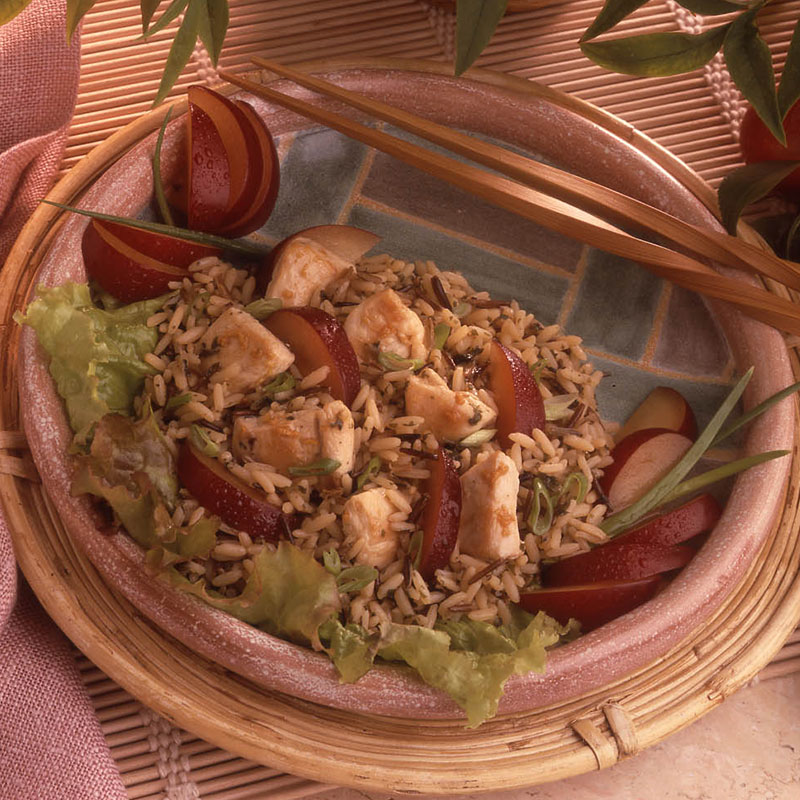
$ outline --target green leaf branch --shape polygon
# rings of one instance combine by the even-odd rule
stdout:
[[[785,143],[782,118],[800,94],[800,22],[795,29],[780,86],[776,88],[771,53],[759,30],[758,17],[770,0],[746,3],[736,3],[725,0],[681,0],[681,5],[693,13],[709,16],[736,14],[734,18],[699,34],[664,32],[615,38],[598,42],[593,39],[609,30],[644,4],[641,0],[607,0],[603,8],[581,39],[581,48],[586,56],[605,68],[630,75],[667,76],[693,70],[709,62],[721,49],[731,77],[747,101],[751,104],[778,141]]]
[[[153,105],[159,104],[171,90],[190,58],[198,38],[209,53],[213,65],[217,66],[229,23],[229,11],[228,0],[172,0],[158,18],[153,22],[162,0],[140,0],[142,28],[142,40],[151,37],[167,27],[183,14],[166,60],[162,77]],[[96,0],[66,0],[66,35],[70,41],[84,16],[95,6]],[[30,4],[31,0],[0,0],[0,25],[10,21],[20,13]]]
[[[698,34],[675,31],[613,37],[598,42],[596,38],[607,33],[646,4],[649,0],[606,0],[603,7],[580,39],[580,47],[588,58],[604,68],[623,74],[652,77],[677,75],[700,68],[722,51],[731,77],[743,95],[779,141],[785,143],[782,120],[788,110],[800,96],[800,21],[794,31],[780,83],[776,90],[774,71],[770,51],[759,30],[758,17],[771,0],[750,0],[744,3],[733,0],[680,0],[680,4],[690,12],[707,17],[726,15],[734,17]],[[487,45],[506,10],[508,0],[457,0],[457,17],[455,71],[458,76],[469,67]]]

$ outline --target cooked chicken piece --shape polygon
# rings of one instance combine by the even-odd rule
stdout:
[[[468,391],[453,391],[444,379],[431,369],[425,369],[420,375],[411,376],[408,381],[405,393],[406,414],[424,417],[428,428],[439,441],[458,442],[470,434],[482,429],[490,427],[497,417],[496,412],[475,394]]]
[[[200,342],[206,353],[201,362],[202,372],[209,374],[211,384],[226,383],[228,391],[234,393],[241,392],[246,393],[269,381],[277,375],[287,370],[294,361],[294,355],[284,344],[251,315],[240,309],[230,306],[209,328]]]
[[[405,305],[399,295],[391,289],[386,289],[366,299],[351,311],[346,320],[344,326],[349,339],[359,359],[363,362],[375,359],[379,352],[391,353],[403,358],[426,358],[428,353],[425,343],[425,331],[421,320],[417,314]]]
[[[277,260],[276,267],[266,291],[266,298],[280,298],[286,307],[308,305],[316,291],[320,291],[350,268],[352,265],[316,242],[303,236],[296,236],[286,243]]]
[[[357,563],[372,566],[379,570],[385,568],[394,560],[397,548],[399,533],[392,529],[389,517],[397,511],[396,507],[388,500],[384,488],[373,488],[351,496],[344,505],[342,520],[345,541],[349,544],[363,540],[364,544],[354,558]]]
[[[338,461],[340,465],[332,474],[336,475],[351,471],[354,463],[355,438],[353,418],[348,408],[341,401],[334,401],[321,408],[312,408],[288,413],[282,409],[270,410],[260,416],[238,417],[234,424],[232,443],[233,452],[240,460],[248,457],[260,462],[269,464],[279,471],[285,472],[291,466],[305,466],[325,457]]]
[[[462,506],[458,539],[461,552],[490,561],[515,556],[519,553],[521,543],[516,513],[519,484],[519,476],[514,460],[497,450],[484,460],[472,467],[461,477],[462,493]]]

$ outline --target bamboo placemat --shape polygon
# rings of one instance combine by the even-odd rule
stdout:
[[[695,74],[668,79],[634,79],[607,73],[584,59],[576,43],[601,6],[601,0],[574,0],[507,16],[478,64],[548,84],[600,106],[616,114],[668,148],[713,185],[739,161],[737,138],[743,103],[719,59]],[[351,55],[451,59],[454,22],[451,13],[416,0],[230,0],[231,24],[221,66],[234,69],[246,65],[251,54],[260,54],[290,63],[315,58]],[[328,787],[257,765],[196,738],[141,705],[77,652],[78,665],[130,797],[142,800],[198,798],[205,800],[242,800],[267,797],[283,800],[314,794]],[[138,4],[127,0],[99,0],[84,23],[79,97],[63,168],[67,169],[107,136],[149,109],[173,33],[166,30],[148,42],[135,41],[140,33]],[[624,26],[630,33],[658,30],[695,30],[698,23],[669,0],[649,4]],[[800,13],[800,0],[769,5],[761,30],[772,48],[778,70],[782,67],[792,29]],[[800,634],[798,630],[758,679],[778,676],[800,669]],[[198,47],[172,94],[181,95],[190,83],[213,80],[213,71],[205,51]],[[23,472],[31,467],[21,458],[17,468]]]
[[[531,11],[507,15],[477,65],[539,81],[589,101],[621,117],[677,155],[713,185],[740,162],[737,140],[744,105],[719,56],[701,71],[671,78],[633,78],[608,72],[586,60],[576,42],[602,6],[602,0],[557,0]],[[225,68],[240,69],[254,53],[291,63],[313,58],[352,55],[452,60],[454,17],[448,10],[418,0],[230,0],[231,22],[221,63]],[[99,0],[85,19],[82,44],[82,70],[78,101],[64,166],[69,167],[96,144],[147,110],[156,91],[175,25],[144,42],[140,41],[139,5],[131,0]],[[707,27],[671,0],[654,0],[619,27],[629,33],[669,30],[700,31]],[[771,47],[778,72],[782,69],[791,33],[800,13],[800,0],[776,0],[760,14],[762,34]],[[190,83],[211,79],[213,72],[207,54],[199,47],[172,93],[179,96]]]

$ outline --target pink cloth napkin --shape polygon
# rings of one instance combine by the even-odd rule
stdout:
[[[127,796],[82,683],[67,640],[46,615],[23,580],[17,580],[17,571],[9,533],[0,513],[0,800],[123,800]],[[20,229],[51,185],[63,154],[67,130],[75,105],[79,73],[79,36],[68,45],[65,33],[65,0],[36,0],[16,18],[0,28],[0,264],[4,261]]]

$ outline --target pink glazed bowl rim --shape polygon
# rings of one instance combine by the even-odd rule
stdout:
[[[264,687],[332,707],[363,713],[427,719],[462,717],[460,709],[443,693],[424,684],[407,668],[380,664],[355,684],[341,684],[327,657],[268,635],[167,586],[143,569],[143,553],[126,535],[102,535],[96,528],[87,499],[71,497],[67,446],[71,437],[63,408],[34,335],[27,327],[21,337],[19,387],[25,432],[44,485],[77,546],[85,552],[106,581],[163,630],[193,650]],[[788,458],[766,463],[739,476],[718,526],[690,565],[657,597],[632,612],[552,652],[545,673],[509,678],[498,713],[525,711],[581,695],[619,679],[664,655],[712,614],[734,590],[763,545],[782,505],[790,464]],[[389,69],[342,69],[329,76],[346,86],[456,127],[470,129],[546,155],[560,165],[585,173],[697,224],[716,226],[709,212],[690,191],[632,145],[553,101],[462,79]],[[712,307],[741,372],[751,364],[757,366],[744,400],[748,408],[792,382],[791,366],[781,334],[718,303]],[[150,164],[155,134],[148,136],[98,178],[80,202],[84,207],[119,214],[138,213],[152,193]],[[36,283],[51,285],[84,278],[79,242],[87,219],[73,216],[66,221],[41,265]],[[791,448],[794,436],[794,407],[789,399],[774,407],[750,428],[745,446],[748,453]],[[302,119],[247,96],[276,135],[310,127]],[[173,122],[165,139],[164,160],[175,159],[181,133]]]

